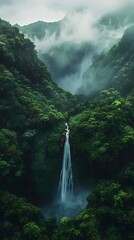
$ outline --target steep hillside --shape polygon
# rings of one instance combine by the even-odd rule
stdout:
[[[108,88],[113,87],[118,90],[124,95],[130,93],[132,94],[134,90],[134,83],[133,78],[134,66],[133,61],[134,63],[134,41],[133,43],[134,35],[134,25],[133,25],[127,29],[124,34],[124,35],[118,44],[114,46],[111,50],[95,59],[95,60],[92,65],[85,73],[83,79],[83,83],[80,89],[79,88],[79,93],[83,93],[87,95],[93,95],[100,91]]]
[[[47,226],[45,221],[41,213],[41,210],[19,197],[24,197],[31,202],[43,202],[52,197],[56,185],[57,177],[59,177],[59,158],[61,150],[60,145],[60,140],[63,132],[65,115],[59,111],[66,111],[72,96],[64,92],[53,83],[49,74],[45,66],[37,57],[33,43],[29,40],[24,38],[24,35],[19,33],[18,29],[13,27],[8,23],[0,19],[0,106],[0,180],[1,184],[0,199],[0,235],[2,240],[7,239],[48,239]],[[50,178],[51,174],[53,174],[53,179]],[[54,147],[52,142],[55,142]]]
[[[11,167],[11,172],[8,170],[7,180],[10,190],[14,192],[20,191],[22,196],[24,195],[32,201],[40,200],[49,198],[54,189],[58,177],[58,173],[60,154],[61,150],[60,145],[60,141],[63,133],[65,117],[67,117],[66,112],[69,106],[71,107],[72,101],[71,103],[72,96],[64,92],[53,83],[49,74],[45,66],[37,57],[33,43],[29,40],[24,38],[24,35],[19,33],[18,29],[11,27],[11,25],[0,19],[0,80],[1,84],[0,91],[1,100],[0,113],[1,141],[1,161],[5,162],[3,168],[7,167],[7,168]],[[51,179],[50,177],[49,167],[54,172],[55,179]],[[46,187],[49,180],[52,185],[52,189]],[[25,189],[21,188],[21,183],[23,186],[25,182],[26,186]],[[10,184],[10,178],[11,176],[14,183]],[[54,141],[56,144],[52,145]],[[14,153],[16,157],[13,157]]]
[[[25,26],[22,26],[22,27],[17,24],[16,27],[18,27],[23,33],[29,37],[29,38],[34,39],[35,37],[41,40],[42,39],[47,36],[50,36],[54,34],[55,34],[57,38],[58,37],[61,31],[61,21],[56,22],[52,22],[48,23],[48,22],[39,21]]]
[[[48,23],[40,21],[26,26],[20,27],[19,28],[25,35],[33,41],[36,46],[37,51],[40,58],[47,66],[49,70],[52,75],[53,79],[59,86],[68,91],[75,94],[76,88],[80,87],[82,74],[87,68],[91,60],[93,55],[96,54],[97,49],[93,41],[91,34],[93,32],[92,27],[92,20],[89,11],[79,11],[68,13],[61,21],[52,23]],[[83,32],[83,34],[80,33]]]
[[[73,169],[75,169],[74,178],[85,186],[90,190],[87,207],[82,211],[73,219],[67,217],[63,217],[54,234],[54,239],[69,240],[77,239],[78,240],[105,240],[103,239],[112,240],[132,240],[134,235],[133,222],[134,224],[134,192],[133,188],[134,180],[134,164],[133,160],[134,152],[134,96],[129,95],[123,99],[120,95],[119,92],[113,89],[109,89],[101,92],[98,98],[84,104],[85,109],[76,114],[76,107],[70,110],[72,115],[74,115],[70,120],[70,125],[72,140],[72,157]]]
[[[41,59],[47,64],[48,68],[52,74],[53,78],[57,84],[61,86],[64,90],[64,88],[74,93],[77,85],[79,86],[80,77],[82,77],[82,72],[80,75],[81,69],[81,65],[83,62],[83,69],[87,69],[84,66],[84,61],[89,63],[90,63],[90,59],[95,53],[95,46],[91,43],[88,42],[76,43],[72,41],[65,41],[62,43],[57,43],[57,45],[53,46],[49,49],[43,54],[40,55],[40,52],[39,54]],[[89,56],[89,61],[88,59]]]
[[[90,70],[96,77],[97,91],[86,86],[87,94],[97,94],[96,98],[90,100],[81,96],[75,97],[58,88],[56,84],[52,81],[46,67],[38,58],[33,45],[24,35],[19,33],[18,29],[13,27],[8,23],[0,19],[0,95],[1,99],[0,106],[0,180],[1,184],[0,197],[0,232],[1,240],[69,240],[132,240],[134,235],[134,192],[133,188],[134,180],[134,165],[133,161],[134,151],[134,105],[133,82],[133,41],[134,27],[128,28],[118,45],[114,46],[110,51],[96,59]],[[64,123],[67,119],[69,123],[70,133],[70,139],[74,185],[74,193],[82,187],[89,192],[87,207],[72,219],[65,216],[57,223],[55,218],[45,220],[40,209],[32,204],[40,205],[50,203],[56,194],[62,163],[62,155],[65,138],[64,133]],[[114,85],[116,89],[109,88]],[[81,209],[77,207],[77,213]],[[56,211],[59,211],[56,204]],[[102,88],[106,89],[100,92]]]
[[[52,75],[53,79],[59,86],[68,91],[72,93],[76,93],[82,82],[82,77],[84,73],[91,64],[94,57],[107,50],[117,43],[122,36],[124,32],[125,28],[134,23],[134,12],[132,6],[128,6],[122,9],[108,14],[103,16],[98,20],[93,20],[88,10],[81,10],[74,12],[68,13],[61,21],[52,23],[48,23],[40,21],[23,27],[19,27],[21,31],[35,43],[39,56],[47,66]]]

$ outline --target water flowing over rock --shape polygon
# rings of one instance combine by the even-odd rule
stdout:
[[[65,123],[66,127],[66,137],[64,146],[63,161],[62,169],[61,171],[59,184],[58,189],[58,195],[59,201],[61,201],[62,204],[72,197],[73,193],[73,179],[72,172],[71,155],[70,149],[69,136],[69,127],[67,123]]]
[[[66,131],[64,148],[63,157],[62,169],[61,170],[59,183],[56,198],[51,206],[43,210],[46,218],[49,218],[54,216],[59,220],[64,216],[70,217],[74,217],[77,214],[85,207],[86,207],[87,201],[87,197],[89,194],[89,190],[88,192],[82,189],[74,189],[73,178],[72,170],[71,155],[69,139],[69,133],[70,133],[68,124],[66,123],[65,122],[66,127]]]

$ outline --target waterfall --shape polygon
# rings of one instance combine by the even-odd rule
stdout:
[[[68,199],[69,200],[73,193],[73,180],[72,173],[71,156],[69,140],[69,127],[67,123],[65,123],[66,127],[66,137],[64,147],[63,160],[62,169],[61,171],[59,184],[58,189],[58,196],[61,203],[65,203]]]
[[[52,205],[51,204],[49,208],[44,209],[44,216],[48,218],[52,217],[56,217],[58,221],[64,216],[71,217],[73,217],[81,211],[87,204],[87,197],[89,194],[89,192],[82,190],[79,187],[74,193],[73,186],[72,166],[71,163],[71,156],[69,140],[69,127],[67,123],[65,123],[66,129],[65,141],[64,146],[63,161],[62,166],[58,188],[57,195]]]

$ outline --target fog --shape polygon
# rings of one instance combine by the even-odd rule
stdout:
[[[43,207],[43,214],[46,219],[53,217],[55,217],[57,220],[58,221],[63,217],[65,216],[71,218],[75,217],[76,215],[80,213],[81,210],[85,208],[88,202],[87,201],[87,197],[89,196],[90,192],[89,190],[80,189],[80,187],[71,198],[66,201],[66,204],[64,201],[64,204],[60,202],[55,198],[55,199],[52,204],[47,206]]]
[[[103,52],[106,51],[116,43],[117,43],[122,36],[126,28],[126,25],[120,26],[114,28],[110,28],[110,25],[102,25],[100,29],[99,24],[99,20],[92,15],[88,10],[79,10],[67,14],[63,20],[59,22],[59,26],[58,31],[52,32],[47,29],[44,38],[40,40],[35,36],[34,41],[40,58],[44,61],[48,68],[51,74],[53,79],[59,86],[65,90],[70,92],[73,94],[77,93],[78,90],[82,84],[84,74],[88,67],[91,66],[94,56],[98,55]]]
[[[0,16],[4,19],[11,22],[12,24],[16,24],[17,23],[21,25],[27,24],[38,21],[38,20],[51,21],[51,22],[63,18],[67,12],[74,11],[79,8],[89,9],[95,16],[99,17],[105,13],[111,11],[112,11],[126,4],[131,3],[134,1],[132,0],[81,0],[70,0],[66,1],[60,0],[37,0],[39,1],[33,0],[25,0],[21,1],[15,0],[0,0]]]
[[[50,2],[46,1],[40,0],[44,8],[44,6],[58,13],[58,11],[64,12],[68,11],[64,18],[54,23],[48,24],[45,22],[39,22],[36,26],[36,32],[34,26],[28,29],[26,36],[30,38],[35,44],[39,57],[43,60],[51,74],[52,78],[61,88],[74,94],[77,94],[79,89],[83,89],[82,93],[86,94],[86,90],[84,93],[84,88],[86,89],[86,80],[82,78],[91,65],[97,55],[107,51],[121,39],[125,30],[131,22],[129,16],[133,8],[132,6],[128,8],[123,5],[134,1],[113,1],[108,1],[104,0],[96,1],[68,1],[63,3],[61,0],[58,1],[54,0]],[[90,79],[91,87],[95,88],[94,79]],[[113,15],[109,14],[110,11],[116,11]],[[13,0],[11,1],[15,3],[17,1]],[[33,4],[35,7],[35,0],[34,0]],[[28,4],[30,4],[30,0],[28,0]],[[104,18],[101,17],[107,14]],[[41,31],[41,38],[39,35]]]

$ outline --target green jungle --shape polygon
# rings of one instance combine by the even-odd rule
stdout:
[[[46,66],[38,57],[34,44],[21,33],[17,27],[14,27],[0,18],[0,138],[0,181],[1,185],[0,194],[0,240],[104,240],[134,240],[134,234],[134,120],[134,24],[127,28],[119,42],[106,52],[95,58],[92,65],[85,74],[86,79],[94,73],[97,89],[93,88],[89,96],[74,95],[61,89],[54,83]],[[72,156],[72,166],[75,185],[86,186],[90,193],[87,199],[87,206],[73,218],[63,216],[58,222],[55,217],[46,218],[42,210],[42,206],[51,202],[56,193],[62,161],[64,138],[65,122],[69,122],[70,130],[70,140]]]

